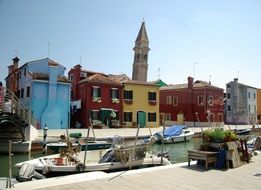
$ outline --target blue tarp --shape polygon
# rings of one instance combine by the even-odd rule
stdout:
[[[166,128],[164,132],[164,138],[173,136],[177,136],[181,134],[182,133],[182,129],[186,126],[182,125],[173,125],[173,126]]]

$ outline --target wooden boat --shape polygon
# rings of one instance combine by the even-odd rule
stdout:
[[[173,126],[166,128],[164,131],[164,135],[162,135],[163,132],[158,132],[153,135],[157,143],[161,143],[162,141],[162,139],[164,139],[164,143],[168,144],[172,143],[183,142],[191,140],[194,134],[194,132],[188,129],[183,125],[173,125]]]
[[[16,164],[17,167],[21,167],[25,164],[33,165],[35,170],[40,173],[42,173],[46,176],[58,176],[76,173],[82,172],[101,171],[107,171],[124,170],[133,168],[144,167],[148,167],[160,165],[166,165],[171,164],[166,158],[158,156],[148,152],[150,144],[151,146],[151,141],[146,143],[142,142],[137,143],[133,144],[122,144],[124,143],[117,144],[113,143],[112,148],[108,149],[85,151],[76,152],[78,151],[72,147],[70,147],[70,150],[65,151],[58,154],[51,155],[23,162]]]
[[[109,149],[112,144],[111,142],[103,141],[88,141],[88,145],[87,149],[90,150]],[[59,153],[60,150],[68,147],[68,143],[66,142],[58,142],[56,143],[49,143],[47,144],[47,148],[51,150],[55,153]],[[73,148],[74,147],[78,147],[79,146],[81,147],[81,151],[84,151],[86,147],[86,144],[80,143],[72,143]]]

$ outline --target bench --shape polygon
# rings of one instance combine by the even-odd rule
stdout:
[[[217,154],[218,152],[201,151],[197,150],[188,150],[188,166],[190,166],[190,161],[191,159],[200,160],[204,160],[205,162],[205,168],[208,169],[208,164],[211,163],[215,163],[216,165],[217,159]]]

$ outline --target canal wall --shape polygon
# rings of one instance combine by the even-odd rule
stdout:
[[[101,129],[93,129],[93,133],[91,130],[90,133],[90,140],[112,140],[115,135],[117,135],[123,137],[128,140],[134,140],[137,133],[137,128],[103,128]],[[66,136],[67,132],[67,130],[63,129],[51,129],[47,131],[47,143],[54,142],[58,142],[60,141],[60,137],[61,135]],[[156,128],[140,128],[139,130],[138,137],[141,139],[145,138],[150,136],[150,135],[163,130],[163,127],[160,127]],[[40,129],[37,137],[32,143],[32,151],[42,150],[44,131]],[[242,125],[232,126],[225,125],[223,126],[224,130],[243,129],[250,129],[254,132],[261,132],[261,127],[257,126],[253,128],[253,126],[251,125]],[[194,137],[197,138],[197,137],[201,137],[201,132],[206,130],[210,128],[208,127],[193,127],[189,128],[191,130],[195,133]],[[86,129],[68,129],[68,134],[75,133],[80,133],[82,134],[82,138],[86,138],[88,130]]]

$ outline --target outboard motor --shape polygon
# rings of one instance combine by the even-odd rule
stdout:
[[[34,179],[43,179],[46,177],[42,175],[41,174],[35,171],[35,165],[34,165],[27,163],[23,163],[19,171],[17,177],[16,175],[16,180],[20,182],[30,181]]]

